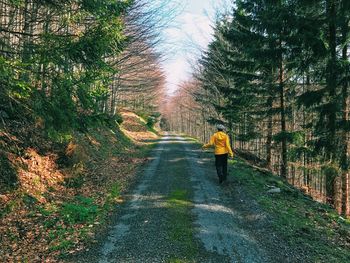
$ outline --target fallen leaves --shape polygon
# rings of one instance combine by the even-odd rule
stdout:
[[[96,230],[101,227],[101,220],[106,214],[103,210],[108,198],[110,186],[118,182],[120,193],[125,192],[135,179],[135,172],[137,167],[148,160],[140,154],[141,148],[132,146],[128,150],[115,132],[100,129],[95,131],[91,131],[88,136],[82,134],[77,136],[77,140],[68,145],[63,151],[72,163],[72,167],[59,167],[57,163],[58,157],[57,153],[39,153],[35,148],[24,148],[24,157],[12,155],[12,161],[17,164],[18,170],[19,189],[13,192],[0,195],[0,206],[1,210],[0,219],[0,261],[7,262],[58,262],[58,256],[63,253],[69,255],[86,249],[86,240],[93,242]],[[82,222],[68,221],[62,213],[62,207],[66,204],[74,201],[77,196],[90,198],[96,207],[96,218]],[[132,134],[138,140],[155,139],[155,134],[148,132]],[[116,204],[120,204],[124,202],[123,198],[119,195],[114,197],[111,201]],[[69,179],[77,179],[79,183],[67,184]],[[82,176],[81,183],[78,176]]]
[[[6,204],[10,199],[7,195],[0,195],[0,204],[3,203],[1,204]]]

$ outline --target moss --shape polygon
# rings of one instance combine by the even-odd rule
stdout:
[[[192,219],[191,210],[193,205],[190,200],[188,191],[183,189],[176,189],[171,192],[167,200],[167,205],[169,209],[169,217],[170,219],[168,232],[170,237],[173,241],[178,243],[184,248],[186,257],[190,258],[194,258],[197,252],[197,247],[194,241],[194,232],[192,224]],[[171,262],[187,262],[179,259]]]
[[[350,224],[340,219],[333,209],[327,205],[316,202],[305,196],[298,190],[293,188],[280,178],[270,174],[266,175],[258,172],[238,158],[234,166],[232,175],[236,180],[245,190],[251,198],[255,199],[261,207],[264,210],[273,217],[273,228],[289,243],[291,247],[296,247],[300,246],[305,248],[313,259],[313,262],[349,262],[350,252],[347,242],[339,243],[339,240],[343,239],[350,235]],[[281,188],[281,193],[270,195],[266,193],[270,184]]]

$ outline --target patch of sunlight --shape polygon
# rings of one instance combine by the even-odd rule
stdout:
[[[197,208],[214,212],[217,212],[231,214],[235,214],[234,211],[229,208],[222,205],[212,204],[197,204],[196,207]]]
[[[168,161],[171,163],[179,162],[185,160],[185,158],[176,158]]]
[[[171,199],[168,201],[176,205],[186,206],[191,205],[191,202],[190,202],[183,200],[173,199]]]

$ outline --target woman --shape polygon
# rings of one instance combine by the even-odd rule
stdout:
[[[216,125],[218,131],[212,135],[208,144],[203,145],[204,149],[214,145],[215,149],[215,162],[218,178],[219,176],[219,182],[220,184],[227,179],[227,168],[228,156],[229,154],[232,159],[233,157],[233,153],[230,144],[229,136],[224,132],[225,127],[221,124]]]

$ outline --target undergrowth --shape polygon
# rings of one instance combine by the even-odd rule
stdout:
[[[23,164],[23,174],[30,172],[28,178],[20,178],[28,181],[28,189],[24,189],[22,184],[15,190],[9,188],[0,204],[4,204],[0,213],[1,222],[0,227],[0,258],[6,261],[25,262],[29,260],[33,262],[42,262],[48,260],[58,260],[81,250],[86,246],[94,242],[95,235],[108,220],[108,216],[120,201],[120,196],[133,182],[136,168],[146,161],[146,157],[155,144],[138,145],[121,132],[115,122],[109,124],[105,122],[102,127],[87,127],[84,132],[62,133],[53,133],[41,142],[45,147],[45,152],[35,148],[31,151],[36,154],[26,156],[25,144],[23,147],[23,160],[31,164],[38,162],[41,166],[35,166],[33,169]],[[1,168],[6,167],[2,164],[11,165],[6,156],[0,156]],[[62,181],[55,177],[57,170],[63,177]],[[16,168],[7,170],[17,176]],[[56,147],[48,151],[52,145],[53,140]],[[18,181],[15,177],[13,181]]]
[[[271,174],[267,175],[259,172],[255,170],[241,160],[235,162],[232,174],[237,182],[244,187],[247,192],[273,219],[273,228],[288,242],[291,247],[303,247],[310,255],[314,262],[350,262],[350,224],[336,214],[335,210],[327,205],[316,202],[298,190],[289,185],[280,178]],[[270,186],[281,188],[281,193],[266,194]]]

